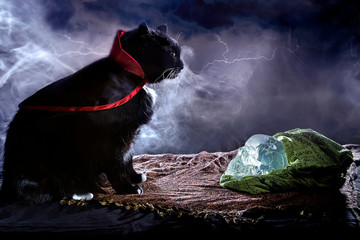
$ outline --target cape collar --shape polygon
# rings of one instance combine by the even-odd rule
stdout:
[[[97,111],[111,109],[122,105],[131,100],[143,87],[147,82],[145,78],[145,74],[140,65],[132,56],[122,49],[120,38],[125,34],[125,30],[118,30],[116,35],[114,41],[109,57],[112,58],[121,66],[127,71],[132,73],[137,76],[143,79],[128,95],[121,99],[115,102],[103,105],[93,106],[58,106],[36,105],[27,105],[22,103],[18,105],[20,109],[34,110],[55,111]]]
[[[120,38],[125,34],[125,30],[118,30],[111,50],[110,53],[110,57],[112,58],[127,71],[130,72],[143,79],[145,78],[145,75],[139,63],[129,54],[122,48]]]

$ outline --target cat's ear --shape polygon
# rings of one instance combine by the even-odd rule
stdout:
[[[143,22],[139,25],[138,32],[140,34],[145,34],[149,32],[149,30],[147,24],[144,22]]]
[[[163,25],[161,25],[156,28],[157,30],[163,33],[166,33],[167,31],[167,25],[165,24]]]

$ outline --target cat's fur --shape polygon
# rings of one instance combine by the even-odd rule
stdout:
[[[1,192],[2,200],[10,201],[19,200],[29,203],[41,203],[60,199],[66,196],[70,197],[74,194],[83,194],[98,191],[100,176],[105,175],[117,193],[141,193],[142,189],[137,184],[144,180],[144,175],[135,172],[132,165],[132,157],[129,150],[138,129],[142,124],[146,124],[150,119],[153,113],[151,96],[142,88],[135,97],[122,106],[108,110],[92,112],[66,112],[19,110],[14,117],[8,128],[4,157],[4,177]],[[180,58],[180,49],[177,43],[165,33],[167,29],[165,25],[160,26],[155,30],[149,28],[143,23],[136,29],[126,32],[121,40],[122,47],[127,52],[139,63],[145,74],[146,79],[151,83],[159,82],[165,78],[173,78],[182,70],[183,64]],[[91,82],[92,79],[99,78],[105,79],[116,78],[125,92],[129,92],[137,86],[143,80],[135,75],[126,71],[109,56],[89,65],[68,77],[72,81],[78,81]]]

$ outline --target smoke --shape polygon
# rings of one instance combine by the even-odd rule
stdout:
[[[320,8],[316,1],[303,1],[300,5],[276,2],[274,4],[249,1],[124,1],[120,3],[110,0],[94,1],[10,1],[0,0],[0,154],[2,155],[7,126],[17,109],[18,103],[39,89],[56,80],[67,75],[108,54],[116,29],[133,29],[144,19],[152,28],[164,23],[168,24],[172,36],[178,39],[182,46],[182,57],[185,63],[185,68],[177,79],[165,81],[151,86],[159,95],[152,121],[141,129],[133,147],[135,154],[148,153],[195,153],[201,151],[228,151],[239,147],[250,136],[257,133],[272,134],[294,128],[312,128],[343,144],[360,142],[360,130],[358,122],[360,118],[360,60],[358,54],[359,45],[352,18],[352,11],[332,3],[326,8]],[[339,16],[347,12],[346,19]],[[354,27],[348,27],[347,23],[352,23]]]
[[[58,32],[54,31],[44,20],[44,15],[45,11],[42,5],[27,1],[0,1],[0,101],[0,154],[2,158],[7,126],[17,110],[17,105],[23,100],[41,88],[58,79],[74,72],[89,63],[107,54],[113,38],[113,32],[95,41],[83,40],[75,40],[78,36],[74,35],[74,39],[66,33]],[[84,39],[84,35],[79,39]]]
[[[310,45],[301,44],[300,39],[291,31],[286,33],[269,29],[263,29],[257,24],[246,21],[240,22],[233,26],[215,34],[201,34],[182,41],[185,45],[190,45],[194,48],[186,48],[187,52],[182,56],[190,55],[185,62],[189,64],[178,79],[163,84],[157,88],[160,100],[154,121],[143,129],[142,141],[135,145],[136,152],[171,152],[226,151],[234,149],[243,144],[252,134],[261,133],[272,135],[277,132],[297,128],[312,128],[328,136],[341,143],[359,142],[360,133],[357,122],[360,118],[359,105],[359,82],[355,76],[359,69],[353,65],[352,59],[346,52],[336,59],[326,60],[326,64],[313,53],[307,56]]]

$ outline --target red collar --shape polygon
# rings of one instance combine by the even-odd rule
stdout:
[[[52,106],[30,105],[26,105],[20,104],[19,107],[21,109],[34,110],[55,111],[69,111],[67,112],[84,111],[88,112],[91,111],[97,111],[110,109],[115,108],[124,104],[131,100],[143,87],[147,82],[146,80],[143,80],[132,92],[125,97],[113,103],[103,105],[93,106],[73,106],[69,107],[65,106]]]
[[[131,100],[143,87],[147,82],[145,75],[140,65],[132,56],[122,49],[120,39],[124,35],[125,31],[123,30],[118,30],[110,53],[109,57],[114,59],[119,65],[123,67],[126,71],[130,72],[143,79],[135,89],[125,97],[115,102],[103,105],[95,106],[70,106],[72,107],[64,106],[50,106],[28,105],[20,104],[19,107],[21,109],[35,110],[56,111],[97,111],[111,109],[122,105]]]

